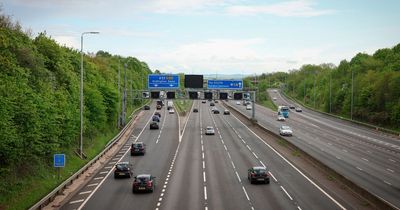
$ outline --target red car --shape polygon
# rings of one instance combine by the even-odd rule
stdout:
[[[133,182],[132,188],[132,192],[135,193],[142,191],[145,192],[153,192],[155,189],[155,177],[149,174],[143,174],[136,176]]]

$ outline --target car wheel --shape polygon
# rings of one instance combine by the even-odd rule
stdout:
[[[265,183],[268,184],[271,182],[268,180],[266,180]]]

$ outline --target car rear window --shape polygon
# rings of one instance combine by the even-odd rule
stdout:
[[[133,144],[132,146],[135,148],[142,148],[144,146],[141,144]]]
[[[138,177],[137,180],[139,182],[145,182],[149,181],[149,177]]]
[[[256,174],[264,174],[268,172],[264,169],[256,169],[254,170]]]
[[[117,169],[120,170],[128,170],[128,164],[120,164],[116,165]]]

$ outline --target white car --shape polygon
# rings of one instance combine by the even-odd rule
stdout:
[[[252,105],[247,105],[246,108],[246,110],[252,110]]]
[[[285,117],[282,115],[278,115],[277,120],[280,121],[285,121]]]
[[[206,129],[205,134],[208,135],[214,135],[215,133],[215,131],[213,127],[211,126],[207,126]]]
[[[283,125],[281,126],[279,131],[280,135],[285,136],[291,136],[293,135],[293,131],[292,130],[289,126]]]
[[[240,101],[236,101],[236,105],[240,105],[241,104]]]
[[[275,97],[273,97],[273,100],[276,101],[278,99]]]
[[[169,109],[169,114],[174,114],[174,112],[175,114],[174,109]]]

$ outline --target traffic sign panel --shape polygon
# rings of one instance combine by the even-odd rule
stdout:
[[[65,154],[54,154],[54,167],[65,167]]]
[[[232,89],[239,90],[243,89],[243,81],[241,80],[208,80],[208,89]]]
[[[179,75],[175,75],[159,74],[152,74],[148,75],[148,88],[151,89],[179,89]]]

